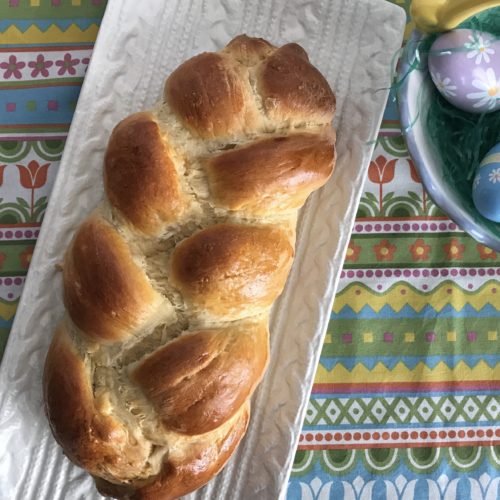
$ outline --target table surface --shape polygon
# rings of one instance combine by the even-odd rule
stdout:
[[[498,353],[500,322],[500,256],[468,237],[438,209],[424,191],[401,134],[395,100],[391,94],[357,216],[295,460],[287,498],[292,499],[364,498],[473,499],[500,497],[500,357]],[[0,355],[6,342],[64,146],[66,136],[105,7],[105,0],[4,0],[0,12]],[[393,0],[408,10],[410,0]]]

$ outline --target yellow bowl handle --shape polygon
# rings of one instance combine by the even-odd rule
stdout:
[[[411,7],[411,15],[418,29],[423,32],[428,33],[443,32],[451,30],[455,28],[464,21],[484,10],[498,6],[500,6],[500,0],[413,0]]]

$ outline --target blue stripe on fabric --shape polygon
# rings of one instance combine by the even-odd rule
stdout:
[[[12,327],[13,319],[9,320],[5,320],[5,319],[0,317],[0,328],[8,328],[10,329]]]
[[[328,451],[323,454],[316,452],[314,465],[304,474],[292,471],[285,500],[326,499],[380,500],[427,500],[431,498],[435,500],[451,499],[456,500],[483,500],[500,498],[499,465],[488,459],[489,450],[482,448],[479,463],[467,459],[466,463],[472,462],[471,467],[463,466],[460,470],[447,458],[448,452],[444,449],[438,449],[432,452],[439,454],[434,465],[431,454],[428,465],[419,463],[419,470],[410,465],[409,451],[399,451],[393,464],[368,463],[368,451],[356,452],[350,450],[346,451],[346,464],[335,464],[335,470],[327,469],[320,457],[328,457]],[[351,453],[356,453],[352,467],[348,461]]]
[[[384,114],[383,120],[386,121],[388,120],[393,121],[399,120],[399,111],[396,96],[396,90],[391,88],[389,95],[386,108]],[[389,70],[388,71],[389,74]]]
[[[429,304],[418,312],[409,305],[405,305],[400,311],[396,312],[390,305],[387,304],[381,308],[379,312],[374,311],[369,305],[364,306],[357,314],[349,305],[344,306],[339,313],[331,313],[331,320],[369,319],[409,319],[432,318],[438,318],[443,319],[447,317],[458,318],[487,318],[491,317],[500,318],[500,310],[488,304],[478,311],[468,303],[465,307],[458,311],[454,307],[449,304],[438,312]]]
[[[360,357],[333,357],[331,358],[322,356],[320,361],[321,365],[329,371],[337,365],[342,365],[350,371],[357,365],[362,365],[368,369],[372,370],[378,363],[382,363],[389,369],[393,369],[397,364],[401,362],[409,369],[414,369],[418,363],[424,362],[427,367],[431,368],[435,368],[438,363],[443,362],[450,368],[455,367],[459,362],[463,361],[471,368],[475,367],[480,361],[484,361],[489,367],[493,368],[500,363],[500,355],[496,354],[482,354],[478,355],[443,355],[421,356],[378,356],[368,357],[364,356]]]
[[[70,123],[72,119],[76,102],[78,99],[81,88],[81,82],[76,82],[75,85],[68,86],[21,89],[3,90],[0,93],[0,110],[1,124],[39,124]],[[37,107],[36,111],[31,111],[27,109],[27,105],[28,101],[34,101]],[[57,101],[57,110],[48,110],[49,101]],[[16,111],[8,112],[8,104],[16,104]]]

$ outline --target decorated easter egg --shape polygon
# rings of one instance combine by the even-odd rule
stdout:
[[[431,47],[428,59],[428,66],[432,79],[442,96],[455,107],[471,113],[488,113],[500,109],[500,42],[492,34],[466,29],[459,29],[444,34],[438,37]]]
[[[497,144],[486,156],[479,166],[473,184],[473,200],[477,210],[486,218],[495,222],[500,222],[500,144]]]

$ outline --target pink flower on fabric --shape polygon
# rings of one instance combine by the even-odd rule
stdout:
[[[86,57],[84,59],[83,57],[81,61],[84,66],[85,66],[84,70],[85,74],[87,70],[90,62],[90,58]]]
[[[74,75],[77,73],[74,67],[81,61],[78,59],[72,59],[71,55],[70,53],[66,53],[63,59],[56,61],[56,65],[60,67],[58,71],[58,75],[64,75],[67,71],[70,75]]]
[[[39,54],[35,61],[30,61],[28,64],[29,67],[33,69],[30,76],[35,77],[41,74],[44,78],[49,76],[48,68],[54,65],[53,61],[46,61],[43,55]]]
[[[18,61],[15,55],[9,55],[9,61],[0,63],[0,68],[5,70],[3,76],[6,80],[13,76],[17,79],[21,79],[22,75],[20,70],[26,66],[26,62]]]

